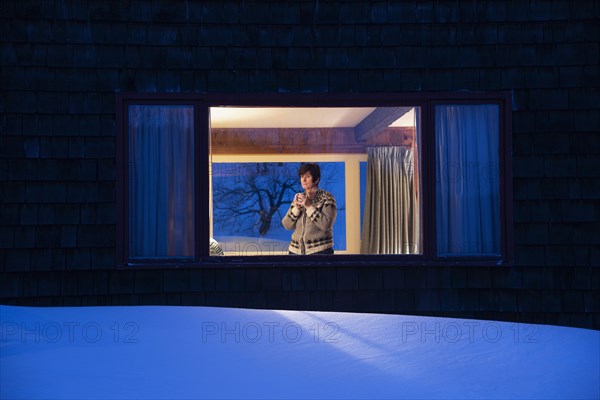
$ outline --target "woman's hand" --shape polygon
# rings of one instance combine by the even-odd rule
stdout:
[[[304,207],[305,203],[305,195],[302,193],[297,193],[294,198],[293,203],[294,205],[300,209]]]

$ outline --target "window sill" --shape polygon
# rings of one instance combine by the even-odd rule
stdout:
[[[210,257],[203,261],[186,262],[182,261],[131,262],[120,266],[120,269],[192,269],[215,268],[226,268],[230,269],[241,268],[332,268],[359,267],[363,268],[376,267],[392,268],[413,267],[483,267],[506,266],[513,265],[507,260],[496,257],[459,258],[427,259],[420,255],[399,257],[395,255],[378,255],[376,260],[367,255],[309,256],[238,256]]]

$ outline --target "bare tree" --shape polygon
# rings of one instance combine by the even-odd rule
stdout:
[[[214,219],[226,226],[236,226],[239,231],[252,231],[257,228],[260,235],[264,236],[270,229],[273,217],[282,205],[289,205],[298,185],[298,180],[289,164],[279,163],[250,163],[246,164],[237,164],[235,170],[218,171],[224,179],[214,180],[213,197]]]

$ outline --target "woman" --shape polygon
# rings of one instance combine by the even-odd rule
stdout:
[[[305,193],[297,193],[282,221],[283,226],[288,230],[294,230],[289,247],[289,254],[333,254],[333,226],[337,212],[335,199],[331,193],[318,188],[318,184],[320,180],[320,168],[317,164],[307,163],[299,167],[298,174]]]

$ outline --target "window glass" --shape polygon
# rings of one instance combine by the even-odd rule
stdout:
[[[212,166],[213,220],[213,236],[227,254],[244,255],[267,255],[288,254],[288,246],[290,242],[290,232],[285,229],[281,222],[292,202],[294,195],[303,190],[296,174],[302,162],[214,162]],[[321,170],[321,180],[320,185],[332,193],[337,202],[337,216],[333,228],[335,240],[334,251],[346,251],[345,225],[346,221],[345,196],[345,162],[319,162]]]
[[[440,105],[435,108],[437,173],[436,192],[437,252],[438,256],[456,256],[460,255],[479,256],[500,255],[500,195],[499,162],[499,107],[495,105]]]
[[[194,257],[194,145],[193,106],[167,106],[133,105],[129,107],[128,157],[129,225],[129,257],[137,258]]]
[[[297,193],[310,193],[302,187],[298,171],[302,164],[318,164],[321,175],[317,188],[333,196],[336,210],[332,229],[334,254],[421,254],[421,207],[419,175],[419,133],[420,109],[416,107],[349,107],[343,108],[321,107],[211,107],[210,146],[211,196],[210,201],[211,237],[220,243],[225,255],[257,255],[286,254],[296,251],[306,255],[329,246],[329,235],[319,222],[319,218],[329,218],[325,194],[316,200],[312,211],[309,205],[301,211],[292,204]],[[288,212],[291,219],[287,225],[284,220]]]

